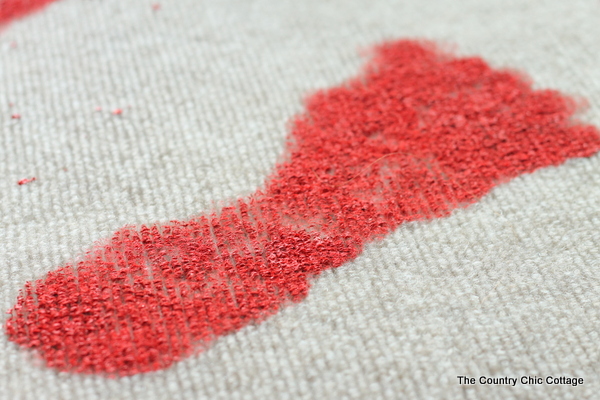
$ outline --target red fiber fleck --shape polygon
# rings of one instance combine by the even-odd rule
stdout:
[[[313,94],[306,102],[306,111],[294,118],[285,162],[278,164],[262,188],[249,197],[235,200],[227,207],[184,221],[121,228],[109,239],[91,248],[82,259],[59,268],[24,286],[5,327],[11,341],[35,350],[49,366],[64,371],[122,376],[166,368],[217,338],[270,316],[287,303],[302,300],[308,292],[311,280],[326,269],[338,267],[359,255],[365,244],[389,233],[405,222],[447,216],[454,209],[476,202],[498,184],[546,166],[557,165],[572,157],[588,157],[600,150],[599,130],[572,119],[576,103],[553,90],[534,90],[519,74],[493,69],[479,57],[460,58],[437,50],[432,43],[400,41],[382,44],[373,51],[373,58],[360,76],[342,85]]]
[[[12,114],[11,117],[13,119],[20,119],[21,117],[21,115],[16,113],[14,114]]]
[[[157,11],[160,10],[161,6],[161,5],[157,3],[153,3],[155,4],[152,4],[152,9],[153,11]]]
[[[24,16],[30,13],[38,10],[56,0],[0,0],[0,25],[4,24],[10,21]]]
[[[19,186],[20,185],[23,185],[32,182],[36,180],[36,177],[34,177],[30,178],[22,179],[17,182]]]
[[[113,115],[121,115],[123,112],[123,110],[119,108],[115,109],[112,112]]]

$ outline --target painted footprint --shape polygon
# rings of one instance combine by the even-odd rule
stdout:
[[[496,185],[539,168],[560,164],[570,157],[587,157],[600,150],[599,130],[571,119],[577,104],[553,90],[535,90],[518,74],[491,69],[481,58],[459,58],[440,50],[428,42],[400,41],[382,44],[373,50],[373,57],[359,77],[338,87],[316,93],[307,100],[305,113],[294,119],[284,162],[279,163],[261,190],[228,206],[185,221],[120,229],[106,242],[94,246],[80,261],[68,264],[25,286],[6,324],[6,332],[11,341],[36,351],[50,367],[65,371],[123,376],[166,368],[208,344],[211,340],[273,315],[286,303],[301,301],[307,294],[312,279],[326,269],[338,267],[359,255],[366,243],[385,236],[404,222],[441,217],[482,197]]]

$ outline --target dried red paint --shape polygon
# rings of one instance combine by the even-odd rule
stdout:
[[[10,340],[37,351],[49,366],[65,371],[127,375],[165,368],[190,354],[202,344],[275,313],[284,303],[305,298],[312,277],[355,258],[369,241],[384,236],[404,222],[448,215],[454,209],[474,202],[499,183],[548,165],[559,165],[568,158],[589,156],[600,150],[599,130],[571,119],[576,103],[552,90],[534,90],[515,73],[493,70],[481,58],[458,58],[438,51],[430,44],[402,41],[379,46],[363,74],[344,85],[316,93],[306,102],[307,112],[295,118],[286,162],[279,164],[263,189],[222,209],[187,221],[120,229],[111,239],[92,248],[81,261],[66,265],[25,286],[5,327]]]
[[[15,114],[17,113],[11,115],[12,120],[13,119],[20,119],[21,117],[21,115],[19,114]]]
[[[22,17],[30,13],[38,10],[56,0],[0,0],[0,25],[8,22],[14,19]]]
[[[19,186],[20,185],[23,185],[32,182],[36,180],[36,177],[34,177],[30,178],[22,179],[17,182]]]
[[[123,112],[123,110],[118,108],[119,109],[114,109],[112,112],[113,115],[121,115]]]
[[[160,10],[161,6],[161,5],[157,3],[153,3],[155,4],[152,4],[152,9],[153,11],[157,11]]]

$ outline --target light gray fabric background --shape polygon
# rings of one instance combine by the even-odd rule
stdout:
[[[14,23],[0,33],[0,308],[2,324],[23,284],[82,254],[92,244],[124,225],[183,219],[218,206],[225,200],[252,193],[264,181],[283,151],[287,120],[302,109],[302,98],[316,89],[335,85],[356,74],[363,62],[358,51],[385,39],[412,37],[428,38],[455,45],[461,55],[479,54],[496,66],[526,71],[539,87],[549,87],[587,98],[591,107],[581,118],[600,126],[600,1],[322,1],[235,1],[161,0],[161,9],[154,13],[148,0],[61,0],[39,13]],[[594,399],[600,392],[600,156],[596,156],[526,175],[498,188],[475,205],[440,220],[406,224],[382,241],[370,245],[358,259],[317,279],[307,299],[264,322],[218,340],[211,349],[162,371],[120,379],[73,375],[48,369],[0,335],[0,398],[5,399],[476,399]],[[485,376],[560,375],[584,377],[584,386],[460,386],[456,375]],[[15,182],[33,175],[39,180],[20,187]],[[10,119],[11,113],[21,113],[21,120]],[[109,111],[122,107],[119,118]]]

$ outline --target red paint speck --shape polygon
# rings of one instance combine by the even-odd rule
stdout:
[[[31,177],[33,178],[28,178],[17,181],[18,185],[23,185],[27,184],[36,180],[36,177]]]
[[[152,9],[153,11],[157,11],[160,10],[161,6],[161,5],[157,3],[153,3],[155,4],[152,4]]]
[[[119,108],[118,109],[114,109],[112,112],[113,115],[121,115],[123,112],[123,110]]]
[[[11,117],[13,119],[20,119],[21,117],[21,115],[16,113],[14,114],[12,114]]]
[[[89,250],[85,256],[25,285],[6,323],[6,332],[11,341],[36,350],[49,366],[65,371],[123,376],[166,368],[194,352],[201,345],[272,315],[287,303],[300,301],[307,295],[311,280],[326,269],[338,267],[358,256],[367,243],[387,235],[404,222],[447,216],[455,209],[476,202],[497,184],[550,165],[559,165],[568,158],[589,156],[600,150],[599,130],[570,118],[576,110],[574,101],[553,90],[535,90],[516,73],[495,70],[479,57],[461,58],[437,50],[431,43],[400,41],[377,46],[373,60],[360,76],[342,85],[313,94],[306,102],[306,112],[294,118],[286,161],[278,165],[262,189],[220,210],[214,210],[189,220],[119,229],[108,241]]]
[[[38,10],[56,0],[0,0],[0,25],[4,24],[10,21],[24,16],[30,13]]]

